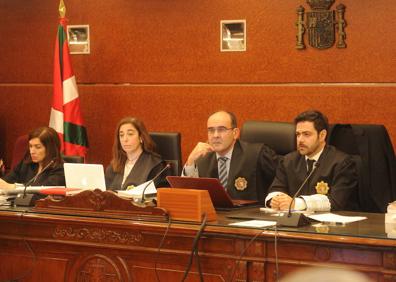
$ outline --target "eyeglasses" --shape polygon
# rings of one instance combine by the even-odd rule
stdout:
[[[210,127],[206,130],[208,130],[208,134],[213,135],[217,130],[218,134],[225,134],[228,130],[232,130],[235,128],[227,128],[223,126],[219,126],[221,127]]]

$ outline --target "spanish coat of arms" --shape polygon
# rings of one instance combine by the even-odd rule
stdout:
[[[345,10],[345,6],[342,4],[337,5],[336,10],[329,10],[335,1],[336,0],[307,0],[308,3],[312,10],[312,11],[305,12],[304,7],[300,6],[297,9],[297,20],[296,24],[297,28],[297,33],[296,40],[297,38],[296,49],[305,49],[304,34],[307,30],[309,46],[319,49],[326,49],[331,47],[335,44],[336,32],[337,34],[337,48],[346,48],[346,44],[345,40],[346,36],[345,30],[346,22],[344,18]],[[303,19],[305,15],[306,20]]]

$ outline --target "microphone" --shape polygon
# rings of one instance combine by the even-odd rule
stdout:
[[[163,169],[159,172],[144,186],[141,197],[140,204],[144,204],[145,202],[145,192],[148,187],[149,186],[165,171],[171,168],[171,164],[168,163]]]
[[[282,226],[293,227],[297,227],[309,224],[309,220],[304,214],[300,213],[292,213],[291,209],[296,198],[299,194],[307,182],[313,174],[315,170],[319,167],[319,163],[315,162],[311,171],[302,183],[294,194],[290,203],[287,214],[280,217],[277,223]]]
[[[27,190],[28,185],[29,186],[37,180],[42,174],[45,171],[54,163],[54,160],[51,160],[43,169],[27,182],[24,185],[23,195],[18,195],[13,203],[17,206],[33,206],[36,200],[37,200],[34,196],[36,195],[32,194],[26,194]]]

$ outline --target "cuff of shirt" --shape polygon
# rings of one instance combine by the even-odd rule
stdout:
[[[331,205],[329,200],[327,196],[326,195],[318,194],[313,194],[315,195],[305,196],[301,196],[305,201],[307,209],[307,211],[330,211],[331,209]]]
[[[193,177],[198,177],[198,168],[194,165],[185,165],[182,172],[182,176]]]
[[[305,210],[307,207],[305,200],[302,198],[295,198],[295,201],[293,210],[299,210],[297,211]]]

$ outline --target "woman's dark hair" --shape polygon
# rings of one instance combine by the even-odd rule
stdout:
[[[56,166],[64,162],[63,161],[60,150],[61,148],[60,140],[57,132],[52,128],[46,126],[40,127],[33,130],[29,133],[28,138],[29,141],[37,137],[46,149],[46,154],[42,164],[44,167],[53,161],[52,167]],[[30,163],[32,162],[31,156],[28,152],[25,157],[25,162]]]
[[[156,150],[156,146],[149,134],[143,122],[138,119],[134,117],[125,117],[119,121],[116,128],[114,137],[113,150],[113,157],[111,161],[111,165],[114,171],[120,173],[123,171],[127,158],[126,152],[123,150],[120,142],[119,133],[121,126],[125,124],[131,124],[138,132],[140,140],[141,138],[142,147],[143,151],[153,154],[157,155]]]

